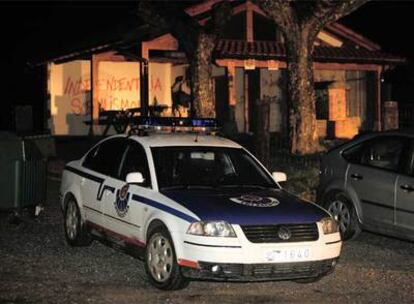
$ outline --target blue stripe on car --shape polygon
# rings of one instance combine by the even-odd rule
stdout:
[[[199,220],[191,216],[180,211],[150,199],[134,194],[131,199],[137,202],[145,204],[169,213],[182,219],[189,222],[194,222]],[[114,194],[115,188],[108,185],[103,185],[104,179],[85,172],[70,166],[65,166],[65,170],[69,171],[80,176],[91,180],[96,182],[100,184],[98,189],[97,198],[98,201],[101,201],[104,190],[109,190]]]
[[[191,216],[180,211],[165,205],[158,202],[139,195],[133,194],[132,199],[138,202],[142,203],[169,213],[182,219],[189,222],[193,222],[198,221],[197,219]]]

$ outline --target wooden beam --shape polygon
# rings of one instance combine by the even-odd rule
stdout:
[[[248,73],[244,71],[244,109],[243,113],[244,117],[244,132],[247,133],[249,132],[249,80]]]
[[[195,16],[203,13],[212,9],[213,6],[217,3],[221,2],[223,0],[208,0],[196,5],[190,7],[186,9],[185,10],[186,13],[191,16]]]
[[[252,2],[248,1],[246,3],[247,8],[246,15],[246,40],[249,42],[253,42],[254,40],[254,32],[253,25],[254,27],[253,20],[253,11],[251,7],[251,3]]]
[[[381,65],[371,64],[342,63],[327,63],[315,62],[313,65],[315,70],[344,70],[367,71],[377,71],[383,67]],[[217,65],[226,67],[230,65],[234,65],[236,67],[244,67],[244,60],[240,59],[216,59],[216,63]],[[256,68],[268,68],[268,60],[260,60],[256,59],[255,62]],[[277,62],[280,69],[284,69],[288,67],[285,61],[274,60]]]
[[[347,63],[325,63],[315,62],[314,65],[314,69],[319,70],[344,70],[365,71],[377,71],[379,67],[382,67],[380,65],[372,64],[367,64]]]
[[[244,68],[245,62],[244,60],[236,59],[217,59],[215,63],[219,66],[227,67],[229,66],[240,67]],[[256,68],[268,68],[268,60],[255,60],[255,64]],[[286,62],[282,61],[276,61],[278,64],[279,68],[285,68],[287,67]]]
[[[90,111],[91,117],[91,123],[89,133],[89,135],[93,135],[96,134],[95,125],[99,124],[98,123],[99,117],[99,88],[97,84],[98,82],[98,59],[98,55],[93,54],[91,57],[90,64],[90,86],[91,92],[90,96],[91,102],[91,107]]]

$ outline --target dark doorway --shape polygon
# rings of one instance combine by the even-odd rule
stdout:
[[[229,98],[228,79],[227,75],[222,75],[224,76],[219,76],[214,78],[215,98],[216,118],[221,126],[224,126],[225,122],[229,119]]]
[[[260,98],[260,72],[259,68],[254,70],[246,70],[248,85],[248,109],[249,131],[255,133],[256,133],[258,127],[258,123],[257,119],[258,115],[257,108],[257,102]]]

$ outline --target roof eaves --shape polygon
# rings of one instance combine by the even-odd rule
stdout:
[[[357,44],[371,51],[377,51],[381,49],[381,46],[372,41],[358,33],[343,25],[337,22],[336,22],[328,24],[328,25],[324,28],[338,35],[348,39]]]

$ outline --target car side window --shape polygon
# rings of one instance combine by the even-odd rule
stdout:
[[[151,180],[149,170],[147,157],[144,148],[139,144],[135,142],[130,141],[122,165],[120,172],[120,179],[126,182],[126,177],[129,173],[136,172],[140,172],[143,176],[144,182],[141,186],[149,188],[151,187]]]
[[[363,143],[362,143],[351,147],[343,152],[342,155],[345,159],[351,163],[358,164],[360,164],[362,156],[363,156],[364,148],[365,147]]]
[[[116,177],[120,164],[126,145],[126,140],[123,138],[113,138],[105,141],[99,145],[89,152],[84,161],[83,166],[89,169],[109,176]]]
[[[366,144],[363,155],[361,160],[361,164],[369,166],[388,170],[393,171],[399,171],[400,168],[401,158],[402,157],[405,144],[405,139],[398,137],[380,137],[373,140]]]

